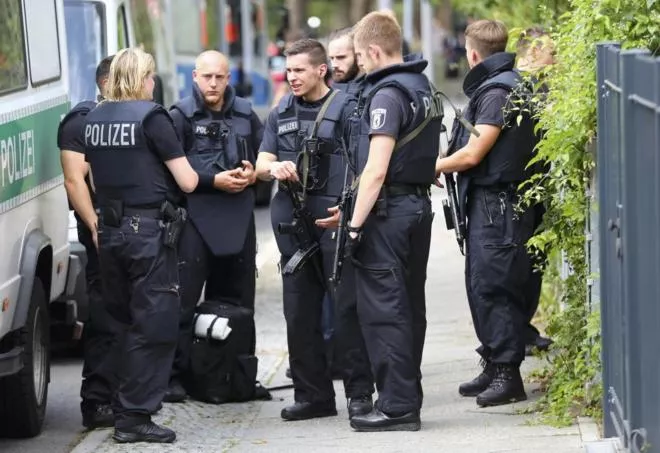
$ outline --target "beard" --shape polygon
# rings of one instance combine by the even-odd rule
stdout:
[[[356,61],[354,61],[352,65],[349,68],[347,72],[343,74],[338,78],[336,80],[333,76],[333,79],[337,82],[343,83],[351,81],[356,78],[359,72],[359,68]]]

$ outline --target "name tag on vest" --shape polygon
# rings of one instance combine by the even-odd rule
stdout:
[[[132,148],[137,146],[136,139],[136,135],[137,123],[133,122],[114,122],[110,123],[93,123],[85,125],[85,145],[97,148],[101,147],[114,148],[120,148],[125,147]]]
[[[278,126],[278,135],[286,134],[292,132],[298,131],[299,129],[299,121],[297,120],[288,120],[284,122],[280,122]]]

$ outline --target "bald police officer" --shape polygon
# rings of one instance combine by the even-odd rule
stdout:
[[[186,196],[186,205],[190,218],[183,235],[180,248],[182,291],[182,311],[178,346],[168,392],[164,400],[170,402],[182,401],[186,395],[182,382],[189,368],[194,311],[206,281],[206,300],[232,299],[245,308],[254,310],[256,267],[256,233],[253,213],[255,202],[254,184],[256,179],[254,164],[263,133],[263,125],[247,100],[237,96],[233,87],[229,85],[229,62],[221,52],[205,51],[197,57],[193,74],[193,93],[176,104],[170,112],[186,153],[193,167],[200,171],[219,171],[220,191],[207,194],[190,194]],[[252,322],[251,355],[255,349],[255,330]]]

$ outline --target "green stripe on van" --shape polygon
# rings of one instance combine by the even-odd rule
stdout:
[[[68,102],[47,108],[36,113],[0,125],[0,203],[5,202],[56,178],[62,174],[59,151],[57,145],[57,132],[60,121],[69,110]]]

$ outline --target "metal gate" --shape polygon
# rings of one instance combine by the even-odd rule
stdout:
[[[616,436],[629,452],[660,452],[660,60],[641,50],[621,51],[616,44],[606,43],[598,45],[597,54],[598,109],[598,148],[597,157],[600,235],[600,267],[605,433],[608,437]]]

